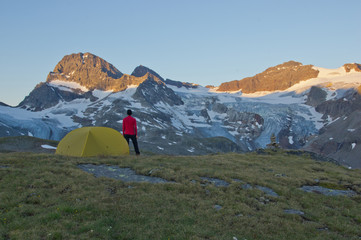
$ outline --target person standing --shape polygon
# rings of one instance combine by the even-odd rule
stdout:
[[[123,133],[124,138],[125,138],[129,146],[129,139],[131,139],[137,156],[138,155],[140,154],[138,146],[137,137],[138,139],[137,132],[137,126],[136,119],[131,116],[132,115],[132,111],[130,109],[126,111],[128,116],[123,119],[123,123],[122,127]]]

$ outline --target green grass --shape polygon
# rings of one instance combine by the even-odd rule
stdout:
[[[13,136],[9,137],[0,137],[0,152],[4,153],[13,152],[27,152],[32,151],[30,152],[45,153],[53,153],[56,151],[42,148],[41,145],[45,144],[48,145],[52,146],[56,146],[58,145],[58,141],[43,139],[33,137],[29,136]]]
[[[163,156],[158,155],[137,157],[133,156],[92,158],[81,158],[65,157],[48,154],[20,153],[0,153],[0,166],[10,166],[6,168],[0,168],[0,239],[167,239],[248,239],[359,239],[361,235],[361,171],[348,169],[325,162],[317,162],[304,155],[298,156],[279,151],[261,155],[255,153],[245,154],[225,154],[189,157]],[[81,163],[106,164],[132,168],[139,174],[147,175],[152,169],[152,175],[176,182],[163,184],[137,183],[129,183],[107,178],[96,178],[76,167]],[[315,185],[319,179],[319,185],[344,189],[349,188],[359,193],[354,197],[331,197],[313,193],[306,193],[298,189],[304,185]],[[258,189],[246,190],[242,189],[242,184],[231,180],[235,178],[242,180],[253,185],[269,187],[279,194],[278,198],[268,196]],[[232,184],[228,187],[203,186],[201,176],[220,178]],[[304,212],[304,216],[285,214],[284,209],[296,209]],[[215,210],[214,205],[222,205],[222,210]]]

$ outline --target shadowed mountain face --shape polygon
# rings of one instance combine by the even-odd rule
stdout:
[[[75,99],[84,98],[88,98],[92,96],[91,94],[82,93],[81,91],[77,91],[73,92],[69,91],[63,91],[57,88],[53,87],[46,83],[39,83],[34,89],[18,106],[19,107],[27,109],[33,111],[39,111],[55,106],[60,100],[67,101],[71,101]]]
[[[323,114],[323,119],[334,119],[330,123],[321,128],[318,135],[311,139],[304,147],[305,149],[334,159],[343,164],[347,163],[349,165],[356,168],[361,168],[361,162],[360,160],[361,152],[361,130],[360,126],[361,122],[361,96],[357,89],[348,89],[340,98],[328,100],[324,99],[327,93],[323,90],[314,86],[308,95],[308,99],[313,99],[311,102],[315,107],[316,111]],[[323,102],[320,97],[323,97]],[[318,101],[313,100],[318,99]]]
[[[158,103],[167,104],[171,106],[178,105],[182,105],[184,104],[180,97],[174,93],[174,91],[166,86],[166,85],[163,81],[156,79],[155,80],[151,74],[146,81],[140,84],[137,89],[133,97],[134,99],[139,100],[142,105],[150,107]]]

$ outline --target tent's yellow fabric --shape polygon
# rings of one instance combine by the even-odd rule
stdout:
[[[127,142],[122,135],[117,131],[111,128],[103,127],[85,127],[76,129],[67,134],[59,143],[55,154],[63,155],[87,157],[94,156],[116,156],[120,155],[129,154],[129,147]]]

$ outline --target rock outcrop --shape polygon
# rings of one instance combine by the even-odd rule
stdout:
[[[185,82],[175,81],[170,79],[166,79],[165,82],[166,84],[178,87],[179,88],[184,87],[188,89],[190,88],[194,88],[193,89],[198,87],[199,85],[191,83]]]
[[[312,86],[307,96],[306,104],[311,106],[315,107],[322,103],[326,100],[327,92],[322,89],[322,88],[314,86]]]
[[[361,72],[361,65],[356,63],[351,63],[353,64],[344,64],[343,68],[344,67],[346,71],[347,72],[351,72],[349,71],[353,70],[357,72]]]
[[[302,81],[317,77],[319,72],[314,69],[312,65],[302,65],[300,62],[290,61],[285,63],[269,68],[263,72],[252,77],[245,78],[241,80],[237,80],[223,83],[219,86],[218,91],[235,91],[242,90],[243,93],[252,93],[260,91],[269,91],[284,90]]]

